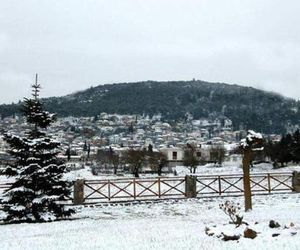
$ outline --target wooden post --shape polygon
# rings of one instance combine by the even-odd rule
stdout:
[[[259,151],[263,150],[263,139],[261,134],[257,133],[252,130],[248,130],[246,139],[241,140],[241,145],[240,145],[243,150],[243,179],[244,189],[245,207],[245,211],[251,210],[252,208],[252,200],[251,190],[250,169],[250,164],[252,160],[252,155],[253,151]]]
[[[185,197],[188,198],[196,198],[197,196],[197,192],[196,188],[197,178],[196,176],[190,176],[188,174],[185,178]]]
[[[245,207],[245,211],[248,211],[252,209],[252,198],[250,180],[250,172],[249,168],[250,168],[251,157],[251,153],[252,153],[250,148],[246,148],[245,150],[244,148],[243,163],[243,179],[244,189]]]
[[[111,187],[110,180],[108,180],[108,185],[107,183],[108,187],[108,199],[110,202],[111,198]]]
[[[133,192],[134,194],[133,195],[135,200],[136,198],[136,180],[134,177],[133,182]]]
[[[161,187],[160,176],[158,179],[158,195],[160,199],[161,197]]]
[[[271,184],[270,175],[269,172],[267,176],[268,180],[268,192],[271,193]]]
[[[74,184],[74,202],[73,200],[74,205],[82,205],[84,202],[84,180],[80,179],[81,180],[76,180]]]
[[[293,174],[292,179],[292,183],[293,191],[298,192],[300,192],[300,172],[294,171]]]
[[[222,193],[221,182],[221,178],[222,177],[218,176],[218,183],[219,195],[223,194]]]

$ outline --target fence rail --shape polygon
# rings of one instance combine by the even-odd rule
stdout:
[[[103,180],[84,180],[84,190],[82,199],[79,203],[87,204],[100,202],[121,201],[143,200],[154,199],[180,198],[193,197],[209,197],[224,196],[243,195],[243,174],[233,174],[231,175],[190,175],[183,177],[167,177],[140,179],[130,178],[125,179]],[[251,188],[253,194],[264,194],[286,192],[292,192],[294,189],[292,185],[293,172],[283,172],[281,173],[263,173],[253,174],[250,176]],[[192,191],[192,195],[188,195],[188,191]],[[188,181],[192,178],[192,182]],[[188,184],[187,181],[192,184]],[[194,188],[194,190],[188,190]]]
[[[196,176],[197,186],[197,196],[229,196],[235,194],[243,194],[243,175],[213,175],[209,176]],[[287,172],[283,173],[266,173],[252,174],[250,177],[250,181],[252,194],[263,193],[269,193],[282,192],[293,191],[292,180],[294,174]]]
[[[172,177],[144,178],[139,179],[135,178],[126,178],[103,180],[79,180],[74,183],[73,197],[69,197],[70,201],[76,204],[93,204],[102,202],[123,201],[132,201],[175,198],[209,197],[243,195],[243,174],[228,174],[226,175],[190,175],[179,177]],[[293,186],[293,172],[282,172],[280,173],[256,173],[250,175],[250,179],[252,194],[265,194],[285,192],[291,192],[295,190]],[[0,197],[3,192],[10,187],[10,183],[0,183]]]
[[[172,177],[168,178],[164,178],[134,179],[125,179],[103,180],[88,180],[84,181],[84,190],[83,203],[94,203],[98,201],[112,201],[114,200],[119,201],[130,200],[155,199],[159,199],[165,197],[170,198],[185,197],[185,188],[184,190],[185,178],[183,177]]]

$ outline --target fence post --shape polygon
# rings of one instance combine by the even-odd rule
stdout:
[[[188,198],[196,198],[197,196],[197,190],[196,188],[197,178],[196,176],[192,176],[186,175],[185,180],[185,197]]]
[[[300,192],[300,172],[296,171],[294,171],[293,174],[292,179],[292,183],[293,191],[298,192]]]
[[[134,194],[133,193],[134,199],[135,201],[136,197],[136,178],[134,178],[133,181],[133,192]]]
[[[221,181],[221,177],[219,175],[218,177],[218,183],[219,195],[223,194],[222,193]]]
[[[158,195],[160,199],[161,197],[161,186],[160,177],[158,177]]]
[[[271,182],[270,175],[269,172],[267,176],[268,182],[268,192],[271,193]]]
[[[108,187],[108,199],[110,202],[111,198],[111,184],[109,179],[107,183]]]
[[[78,179],[80,180],[76,180],[74,184],[74,202],[73,200],[74,205],[82,205],[84,201],[84,180],[82,179]]]

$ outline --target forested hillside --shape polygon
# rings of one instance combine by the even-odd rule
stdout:
[[[253,129],[267,133],[284,133],[289,125],[300,124],[300,103],[292,99],[284,97],[278,94],[264,91],[249,87],[219,83],[212,83],[201,81],[188,81],[162,82],[146,81],[148,82],[126,83],[102,85],[62,97],[55,97],[44,99],[45,106],[49,111],[58,113],[61,116],[93,116],[102,112],[126,114],[147,114],[151,115],[161,113],[164,118],[168,120],[175,120],[184,119],[187,112],[191,113],[196,118],[200,118],[225,116],[231,119],[236,129],[242,126],[245,129]],[[0,105],[0,115],[5,116],[20,112],[19,108],[17,104],[14,105]]]

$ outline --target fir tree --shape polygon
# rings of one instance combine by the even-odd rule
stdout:
[[[43,110],[43,107],[39,99],[40,86],[37,82],[37,77],[36,82],[32,85],[33,93],[33,98],[24,100],[23,111],[26,117],[28,123],[32,125],[31,130],[25,133],[23,137],[14,135],[10,133],[6,133],[4,138],[10,147],[9,153],[15,159],[14,163],[1,170],[1,173],[9,177],[13,177],[14,182],[9,189],[5,191],[1,200],[2,208],[6,215],[4,219],[7,223],[20,222],[36,222],[51,221],[71,215],[75,211],[63,205],[70,194],[71,183],[62,179],[63,175],[66,171],[66,167],[63,162],[57,158],[59,143],[46,134],[46,130],[55,119],[55,115],[49,113]]]
[[[298,128],[293,135],[293,148],[292,152],[293,156],[293,160],[295,163],[299,163],[300,161],[300,132]]]

